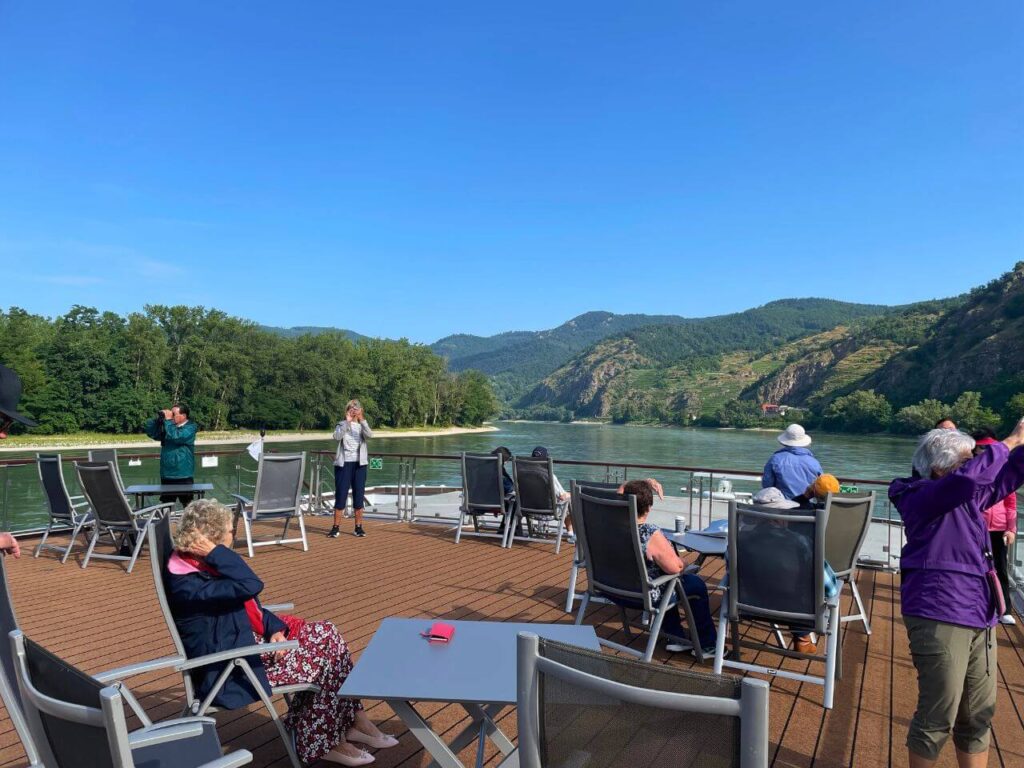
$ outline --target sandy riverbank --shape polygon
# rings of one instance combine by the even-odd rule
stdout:
[[[42,436],[34,439],[29,434],[3,442],[0,452],[21,452],[62,448],[90,449],[97,448],[155,448],[156,442],[142,436],[122,436],[116,440],[106,439],[102,436],[93,435],[78,437],[71,435]],[[430,437],[491,432],[499,429],[491,424],[479,427],[451,427],[438,429],[406,430],[379,428],[374,430],[374,439],[410,437]],[[247,444],[258,438],[258,431],[239,431],[230,433],[216,432],[204,437],[201,431],[195,445],[200,446]],[[333,442],[331,433],[324,431],[304,432],[277,432],[269,434],[264,438],[266,443],[313,441]]]

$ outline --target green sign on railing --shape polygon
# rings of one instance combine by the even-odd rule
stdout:
[[[846,494],[849,493],[859,493],[859,487],[855,485],[844,485],[840,484],[840,493]]]
[[[369,463],[369,470],[383,470],[383,458],[370,458]]]

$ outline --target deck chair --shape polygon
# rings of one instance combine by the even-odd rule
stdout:
[[[254,547],[301,543],[303,551],[308,551],[308,544],[301,504],[301,496],[306,457],[306,453],[280,454],[263,452],[260,456],[253,500],[237,493],[231,495],[236,499],[235,528],[239,519],[243,520],[248,556],[254,557]],[[254,540],[253,528],[256,523],[283,520],[283,529],[279,537],[268,540]],[[299,537],[287,538],[288,530],[293,518],[297,521]]]
[[[838,596],[826,600],[824,587],[825,539],[828,510],[822,507],[809,514],[806,510],[783,510],[749,506],[730,501],[728,531],[728,575],[721,585],[725,592],[721,604],[714,671],[719,675],[725,667],[824,685],[824,708],[832,709],[836,672],[841,675]],[[779,624],[815,632],[826,639],[825,657],[802,653],[767,643],[739,638],[739,622],[765,626],[775,633]],[[741,647],[792,658],[824,662],[824,676],[816,676],[742,662]],[[726,629],[731,624],[735,658],[725,659]]]
[[[472,519],[474,531],[464,534],[501,539],[503,547],[506,539],[504,530],[493,532],[481,529],[479,516],[493,514],[501,517],[503,529],[514,508],[514,497],[505,495],[503,481],[503,461],[500,455],[464,453],[461,456],[462,478],[462,497],[459,522],[455,529],[455,542],[459,544],[467,517]]]
[[[558,524],[554,541],[556,555],[560,552],[568,504],[557,498],[554,480],[553,463],[551,458],[514,457],[512,462],[515,503],[512,519],[512,524],[506,527],[506,546],[511,547],[515,539],[515,532],[521,521],[525,519],[528,535],[520,540],[550,542],[550,539],[538,538],[534,528],[535,523],[545,524],[552,523]]]
[[[50,515],[49,522],[34,552],[34,557],[38,557],[44,549],[51,549],[62,553],[60,562],[64,564],[69,557],[79,533],[83,534],[93,525],[94,517],[84,496],[70,496],[63,475],[61,454],[37,454],[37,467]],[[46,542],[54,530],[70,529],[70,537],[66,546],[59,546]]]
[[[18,629],[10,633],[9,643],[12,647],[27,723],[45,765],[54,768],[73,768],[88,766],[92,768],[232,768],[252,762],[252,753],[240,749],[224,757],[213,718],[183,718],[153,724],[127,687],[120,683],[105,686],[32,641]],[[143,724],[142,728],[129,733],[125,712],[125,704]]]
[[[112,447],[111,449],[92,449],[88,451],[88,458],[89,462],[111,462],[119,485],[123,489],[125,486],[120,472],[117,449]]]
[[[870,526],[876,492],[869,493],[828,495],[825,506],[828,512],[825,540],[825,557],[843,586],[850,585],[857,609],[857,614],[841,616],[840,623],[858,620],[862,622],[866,634],[871,635],[871,626],[856,584],[857,560]]]
[[[649,631],[649,639],[643,652],[603,639],[600,644],[651,661],[666,612],[682,606],[690,637],[672,639],[691,643],[699,661],[704,659],[692,611],[679,575],[664,575],[652,581],[648,575],[637,523],[636,500],[634,496],[607,499],[591,495],[583,487],[578,494],[582,524],[584,556],[588,574],[588,588],[583,597],[575,623],[582,625],[588,604],[597,596],[619,605],[623,628],[627,638],[631,637],[628,609],[647,612],[650,624],[639,628]],[[656,603],[651,595],[654,587],[661,587],[660,598]],[[582,539],[577,532],[577,548]]]
[[[621,658],[549,640],[524,632],[517,638],[518,754],[520,768],[612,768],[702,766],[735,766],[739,768],[767,768],[769,760],[768,726],[769,687],[766,681],[719,676]]]
[[[251,646],[201,657],[188,658],[169,605],[164,579],[165,569],[173,550],[169,518],[163,515],[149,529],[148,533],[155,590],[163,616],[177,654],[187,660],[175,668],[182,673],[186,701],[185,712],[191,716],[200,717],[220,709],[211,704],[233,671],[239,670],[251,683],[279,733],[294,768],[303,768],[295,748],[293,737],[275,708],[271,697],[266,693],[247,660],[250,657],[277,650],[292,650],[298,648],[298,641],[292,640]],[[213,664],[223,665],[223,670],[213,688],[203,700],[197,697],[197,687],[191,672]],[[319,687],[313,684],[298,684],[272,688],[272,695],[283,695],[287,699],[298,693],[319,691]],[[263,605],[270,611],[281,611],[293,609],[291,604]]]
[[[572,522],[573,530],[577,541],[570,570],[565,611],[571,615],[575,601],[583,599],[584,593],[575,592],[580,570],[586,570],[586,563],[584,559],[584,545],[580,540],[585,534],[583,529],[582,520],[578,512],[579,508],[578,493],[581,488],[586,487],[591,495],[606,498],[620,498],[617,492],[618,484],[581,481],[573,479],[570,485],[571,502],[568,511],[569,518]],[[604,602],[604,598],[591,598]]]
[[[86,568],[91,558],[127,561],[127,573],[131,573],[141,550],[145,543],[147,529],[157,517],[167,513],[174,507],[173,503],[163,503],[136,510],[132,508],[117,479],[111,462],[76,462],[75,467],[79,482],[95,516],[94,530],[81,567]],[[116,549],[115,554],[99,554],[94,551],[101,536],[108,536]],[[119,554],[126,548],[131,554]]]
[[[25,750],[30,767],[42,766],[40,755],[25,718],[23,702],[18,683],[16,659],[7,636],[19,629],[8,586],[5,565],[6,556],[0,555],[0,577],[3,583],[0,592],[0,657],[0,694],[8,715]]]

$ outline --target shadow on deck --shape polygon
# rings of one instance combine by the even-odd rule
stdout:
[[[267,602],[293,601],[300,616],[336,622],[357,658],[385,616],[549,622],[572,621],[563,610],[572,546],[555,555],[552,546],[532,543],[501,551],[494,539],[465,538],[457,547],[444,526],[369,521],[367,539],[323,537],[330,523],[325,518],[308,518],[311,549],[272,547],[259,550],[252,564],[268,586],[263,596]],[[822,687],[783,679],[772,680],[770,739],[774,767],[906,766],[904,739],[916,696],[916,679],[899,613],[899,576],[868,571],[860,573],[859,587],[871,617],[873,635],[867,636],[858,622],[843,625],[844,676],[837,686],[834,711],[822,710]],[[73,561],[62,567],[51,554],[7,562],[11,591],[24,632],[87,671],[99,671],[173,652],[155,600],[148,562],[141,563],[129,577],[118,564],[96,561],[84,572]],[[992,766],[1024,768],[1024,628],[999,626],[998,702],[993,731]],[[250,749],[256,756],[253,766],[288,766],[286,756],[266,715],[256,708],[217,714],[222,740],[230,747]],[[398,747],[376,753],[380,768],[426,766],[430,759],[386,705],[366,702],[371,718],[402,741]],[[153,672],[128,682],[154,720],[177,716],[182,699],[179,675]],[[0,712],[0,766],[25,766],[24,755],[10,721]],[[439,732],[456,733],[467,719],[457,706],[422,706]],[[587,612],[599,635],[623,642],[616,610],[601,605]],[[658,652],[654,661],[684,667],[698,666],[690,655]],[[721,565],[709,560],[701,575],[714,585],[721,575]],[[762,661],[801,671],[809,664],[772,656]],[[515,736],[515,709],[503,712],[502,730]],[[939,765],[955,765],[950,746]],[[633,645],[646,639],[634,634]]]

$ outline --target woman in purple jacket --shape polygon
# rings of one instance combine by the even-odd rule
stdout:
[[[925,768],[934,764],[952,732],[959,768],[981,768],[987,764],[990,727],[995,708],[996,644],[991,630],[1000,616],[1000,590],[993,569],[984,511],[1024,482],[1024,419],[1009,437],[973,459],[974,440],[962,432],[934,428],[920,439],[912,461],[919,477],[893,480],[888,493],[903,519],[907,541],[901,553],[901,608],[918,677],[919,697],[907,738],[910,768]]]

